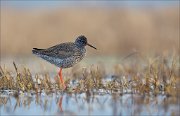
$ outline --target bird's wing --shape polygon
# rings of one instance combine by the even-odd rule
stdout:
[[[41,51],[41,54],[57,58],[64,59],[72,56],[77,53],[75,51],[76,48],[74,43],[70,42],[68,43],[62,43],[49,48],[45,49]]]

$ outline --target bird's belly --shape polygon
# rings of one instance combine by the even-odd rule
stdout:
[[[78,56],[80,57],[72,57],[64,59],[59,65],[59,67],[63,68],[67,68],[71,67],[79,62],[83,59],[83,56]]]

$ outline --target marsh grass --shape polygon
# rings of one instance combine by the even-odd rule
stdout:
[[[19,94],[20,92],[41,93],[43,90],[47,93],[52,93],[60,91],[60,92],[73,93],[94,92],[108,94],[117,93],[122,95],[127,93],[134,94],[151,94],[153,95],[164,94],[168,96],[178,96],[177,91],[179,91],[179,78],[180,76],[179,71],[178,56],[174,56],[173,58],[168,57],[164,57],[148,58],[144,64],[134,63],[126,63],[126,62],[114,65],[113,73],[109,75],[106,71],[105,67],[102,63],[93,65],[87,68],[84,68],[80,71],[72,70],[72,77],[65,78],[65,83],[68,87],[64,90],[59,82],[59,78],[57,75],[54,77],[52,79],[48,73],[43,75],[39,74],[32,75],[30,69],[25,67],[20,71],[18,67],[15,62],[13,62],[15,73],[9,71],[4,67],[0,67],[0,86],[1,92],[8,90],[13,90]]]
[[[144,113],[151,115],[159,115],[160,112],[163,112],[162,115],[168,114],[175,115],[179,115],[178,109],[179,97],[178,91],[180,90],[179,87],[180,78],[179,67],[179,57],[174,55],[173,57],[166,57],[168,56],[149,57],[139,61],[134,58],[132,59],[130,58],[112,66],[112,72],[106,69],[107,65],[102,63],[94,64],[88,67],[83,67],[83,68],[79,65],[77,65],[70,70],[71,75],[64,75],[65,83],[67,87],[65,90],[61,86],[58,75],[53,76],[48,73],[38,74],[34,74],[29,68],[20,66],[14,62],[12,65],[14,67],[14,71],[8,69],[4,66],[0,66],[0,105],[4,110],[2,114],[8,112],[18,112],[22,107],[25,111],[35,107],[39,110],[45,113],[50,114],[49,110],[55,110],[51,108],[52,106],[58,108],[60,115],[61,113],[65,114],[66,112],[65,106],[69,104],[68,108],[69,107],[74,106],[73,110],[70,108],[66,110],[72,111],[78,114],[80,113],[79,109],[82,111],[86,111],[87,108],[89,112],[96,114],[97,109],[99,113],[99,107],[104,108],[105,112],[110,110],[108,106],[112,107],[114,115],[118,115],[118,111],[123,113],[125,110],[125,115],[131,114],[140,115]],[[62,104],[65,100],[67,103],[66,105]],[[135,110],[130,111],[128,110],[132,108]],[[74,108],[75,107],[78,107],[78,110]],[[93,109],[89,111],[90,107]],[[52,104],[55,102],[55,106]],[[63,96],[65,98],[63,101]],[[81,109],[82,107],[85,109]]]

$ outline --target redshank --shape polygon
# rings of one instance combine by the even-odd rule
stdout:
[[[65,90],[66,85],[65,87],[64,81],[62,75],[62,69],[65,68],[69,68],[81,61],[84,57],[86,52],[85,46],[87,45],[95,49],[97,48],[93,46],[87,42],[87,38],[85,36],[81,35],[82,36],[78,36],[74,43],[72,42],[62,43],[46,49],[43,49],[33,48],[32,52],[39,57],[40,57],[45,60],[55,65],[60,68],[59,73],[58,73],[60,78],[60,82],[63,86]]]

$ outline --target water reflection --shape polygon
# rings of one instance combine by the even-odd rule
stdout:
[[[0,113],[3,115],[13,115],[11,114],[17,115],[22,114],[27,115],[36,115],[40,114],[45,115],[86,115],[96,115],[100,114],[103,115],[174,115],[179,115],[178,108],[179,110],[178,102],[178,98],[176,97],[168,97],[164,95],[152,96],[154,95],[146,95],[128,94],[120,95],[115,93],[111,95],[107,94],[102,95],[100,94],[89,92],[85,92],[87,93],[75,94],[55,93],[47,94],[43,93],[39,94],[34,94],[34,95],[26,93],[18,95],[13,93],[14,94],[1,93],[0,96]]]

